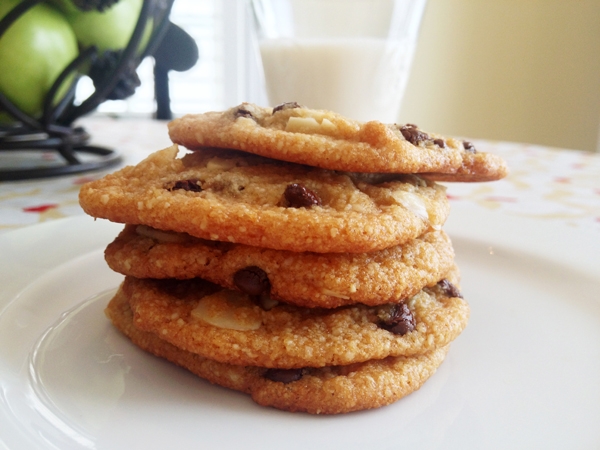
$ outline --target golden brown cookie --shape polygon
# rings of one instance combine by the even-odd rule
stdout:
[[[506,163],[499,157],[492,154],[477,152],[471,143],[424,132],[414,125],[385,124],[375,121],[362,123],[329,111],[315,110],[290,103],[273,108],[244,103],[223,112],[213,112],[185,116],[169,123],[169,135],[173,141],[190,149],[196,149],[207,146],[238,149],[268,157],[333,170],[352,172],[414,173],[431,172],[432,179],[438,176],[447,180],[450,174],[460,173],[460,181],[489,181],[503,178],[507,172]]]
[[[134,325],[141,330],[151,332],[178,347],[205,357],[229,364],[281,368],[320,367],[334,365],[343,365],[391,356],[407,356],[425,353],[448,344],[462,332],[468,322],[469,308],[455,287],[446,280],[431,288],[426,288],[403,303],[371,307],[356,305],[332,309],[301,308],[282,303],[274,304],[267,302],[257,304],[250,296],[220,288],[198,279],[181,281],[173,280],[142,280],[126,276],[123,287],[134,314]]]
[[[368,252],[402,244],[432,229],[440,229],[450,211],[444,187],[411,175],[405,175],[393,181],[370,183],[346,174],[277,161],[241,152],[213,149],[198,151],[177,159],[178,148],[174,146],[153,154],[136,166],[128,167],[82,186],[79,197],[81,206],[89,215],[123,223],[148,225],[155,228],[185,233],[205,239],[240,243],[260,247],[294,251],[331,252]]]
[[[498,157],[491,157],[484,153],[479,153],[474,150],[472,152],[466,153],[463,157],[462,165],[453,173],[421,173],[420,176],[431,181],[450,182],[472,182],[493,181],[505,177],[508,173],[508,169],[504,161]]]
[[[254,401],[264,406],[270,406],[284,410],[317,414],[337,414],[380,407],[394,402],[416,390],[432,375],[443,361],[448,348],[444,347],[423,355],[411,357],[390,357],[351,365],[317,368],[304,368],[297,371],[275,371],[259,367],[230,365],[211,360],[175,347],[152,333],[142,331],[133,326],[133,318],[126,296],[119,290],[106,309],[106,314],[117,328],[141,349],[172,362],[215,384],[250,394]]]
[[[453,266],[454,252],[449,237],[442,231],[431,231],[405,244],[371,253],[330,253],[294,252],[266,249],[238,244],[201,240],[182,233],[167,232],[143,226],[128,225],[106,249],[105,257],[110,268],[122,274],[139,278],[170,278],[185,279],[200,277],[230,289],[239,290],[254,295],[269,294],[272,299],[307,307],[332,308],[359,302],[370,306],[401,301],[415,294],[424,287],[438,282]]]

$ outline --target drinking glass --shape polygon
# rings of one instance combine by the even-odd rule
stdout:
[[[271,105],[294,101],[309,108],[331,110],[358,120],[378,120],[391,123],[396,121],[409,75],[426,0],[251,0],[267,96]]]

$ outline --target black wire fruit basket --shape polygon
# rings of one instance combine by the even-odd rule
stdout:
[[[114,150],[89,144],[90,136],[83,128],[73,125],[77,119],[93,111],[104,101],[123,99],[133,94],[140,81],[135,71],[142,60],[156,51],[170,26],[169,15],[174,0],[144,0],[134,30],[126,47],[120,50],[100,53],[96,47],[92,46],[80,51],[78,55],[58,76],[45,96],[41,115],[33,116],[24,112],[0,92],[0,113],[12,119],[0,124],[0,160],[5,152],[56,152],[60,155],[59,164],[4,169],[0,169],[0,181],[34,179],[86,172],[107,168],[122,162],[122,157]],[[0,39],[16,20],[43,0],[23,0],[0,20]],[[76,102],[75,93],[78,81],[85,75],[92,78],[94,86],[93,93],[83,100]],[[60,101],[55,99],[60,88]]]

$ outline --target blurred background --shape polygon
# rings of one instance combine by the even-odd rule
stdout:
[[[416,123],[424,129],[450,135],[529,143],[600,152],[600,0],[493,0],[428,0],[412,71],[398,121]],[[200,48],[200,60],[190,71],[170,73],[171,107],[175,115],[223,109],[245,100],[266,103],[251,43],[249,18],[243,0],[175,0],[171,20],[193,36]],[[99,113],[115,115],[149,115],[154,111],[152,61],[148,58],[138,70],[143,83],[134,96],[124,101],[108,101],[100,106]]]
[[[400,121],[414,121],[425,129],[453,135],[541,144],[550,146],[595,151],[600,151],[600,0],[493,0],[429,0],[425,15],[411,76],[400,115]]]

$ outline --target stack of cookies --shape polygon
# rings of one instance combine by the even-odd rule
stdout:
[[[393,402],[421,387],[442,362],[452,341],[465,329],[470,309],[458,290],[459,278],[451,242],[442,227],[450,211],[444,187],[436,181],[487,181],[502,178],[507,172],[503,161],[494,155],[477,152],[470,143],[425,133],[416,126],[357,122],[328,111],[311,110],[291,102],[269,109],[246,103],[226,111],[186,116],[169,124],[172,147],[156,152],[136,166],[128,167],[82,187],[79,202],[89,215],[127,224],[105,253],[109,266],[126,277],[105,311],[114,324],[140,348],[178,364],[213,383],[250,394],[257,403],[286,410],[323,414],[334,414],[379,407]],[[176,143],[192,151],[181,151]]]

